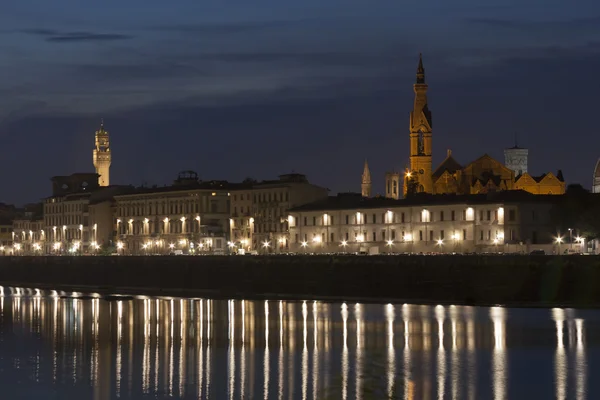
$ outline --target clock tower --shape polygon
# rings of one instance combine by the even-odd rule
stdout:
[[[427,92],[428,86],[425,82],[425,73],[421,55],[419,55],[419,62],[417,70],[416,82],[413,86],[415,96],[413,109],[410,115],[410,122],[409,126],[410,138],[410,168],[406,173],[404,185],[404,192],[405,196],[409,192],[418,192],[433,193],[432,170],[432,122],[431,113],[428,108],[427,99]]]
[[[520,148],[515,142],[515,146],[508,148],[504,150],[505,160],[505,166],[515,172],[515,178],[523,174],[528,172],[528,149],[524,148]]]
[[[99,131],[95,131],[95,147],[93,151],[93,162],[96,172],[99,176],[98,180],[99,186],[109,186],[110,178],[109,172],[111,163],[111,154],[109,138],[109,133],[104,128],[104,124],[102,119]]]

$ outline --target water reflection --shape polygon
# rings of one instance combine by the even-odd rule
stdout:
[[[556,309],[549,310],[512,310],[499,307],[485,308],[450,306],[379,305],[375,304],[230,300],[154,298],[124,298],[107,300],[75,293],[62,293],[0,286],[0,382],[7,397],[39,398],[40,393],[58,393],[60,398],[89,398],[100,399],[164,397],[206,399],[210,398],[349,399],[384,398],[426,399],[592,398],[599,384],[588,380],[588,364],[599,339],[600,312]]]

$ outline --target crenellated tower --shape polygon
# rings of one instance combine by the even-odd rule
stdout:
[[[417,70],[416,82],[413,86],[415,95],[413,110],[410,114],[410,165],[409,169],[406,173],[404,184],[404,193],[406,194],[409,190],[418,192],[433,193],[432,172],[432,124],[431,113],[428,108],[427,99],[427,92],[428,86],[425,82],[425,73],[421,53]]]
[[[99,131],[95,131],[95,147],[93,151],[93,162],[96,172],[99,176],[98,180],[99,186],[109,186],[110,178],[111,152],[110,148],[109,133],[104,128],[104,124],[102,119]]]
[[[371,191],[372,187],[371,178],[370,172],[367,160],[365,160],[364,166],[361,183],[361,192],[363,197],[371,197]]]

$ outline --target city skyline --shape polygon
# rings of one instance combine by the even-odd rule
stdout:
[[[448,7],[437,1],[415,4],[384,3],[374,7],[354,2],[331,1],[324,5],[313,1],[283,5],[275,1],[233,6],[220,4],[188,2],[176,8],[154,1],[144,2],[144,14],[132,22],[130,16],[142,2],[92,9],[70,0],[61,0],[48,4],[34,0],[9,6],[0,18],[3,28],[0,35],[0,126],[0,169],[5,187],[0,201],[21,204],[35,201],[50,194],[50,176],[93,171],[90,154],[100,119],[104,116],[114,150],[111,184],[167,184],[182,170],[195,169],[202,179],[242,180],[249,175],[264,180],[293,170],[306,174],[312,182],[337,191],[359,191],[364,159],[369,159],[375,193],[383,193],[383,173],[391,168],[401,171],[408,162],[408,117],[413,99],[412,86],[418,53],[422,51],[428,74],[429,99],[434,116],[433,164],[441,162],[449,148],[466,162],[486,153],[501,161],[504,148],[513,145],[516,132],[521,146],[529,148],[531,174],[562,169],[568,182],[590,187],[599,143],[592,124],[594,97],[589,88],[599,85],[595,72],[600,65],[600,7],[589,0],[567,10],[561,2],[535,1],[500,6],[499,0],[483,7],[471,0]],[[544,16],[534,14],[543,3]]]

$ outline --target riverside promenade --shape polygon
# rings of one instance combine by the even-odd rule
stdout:
[[[0,285],[88,292],[141,294],[169,296],[243,298],[251,299],[274,298],[303,300],[314,299],[344,301],[400,302],[426,304],[498,305],[536,307],[600,307],[600,256],[504,256],[500,255],[444,256],[342,256],[146,256],[0,257]]]

